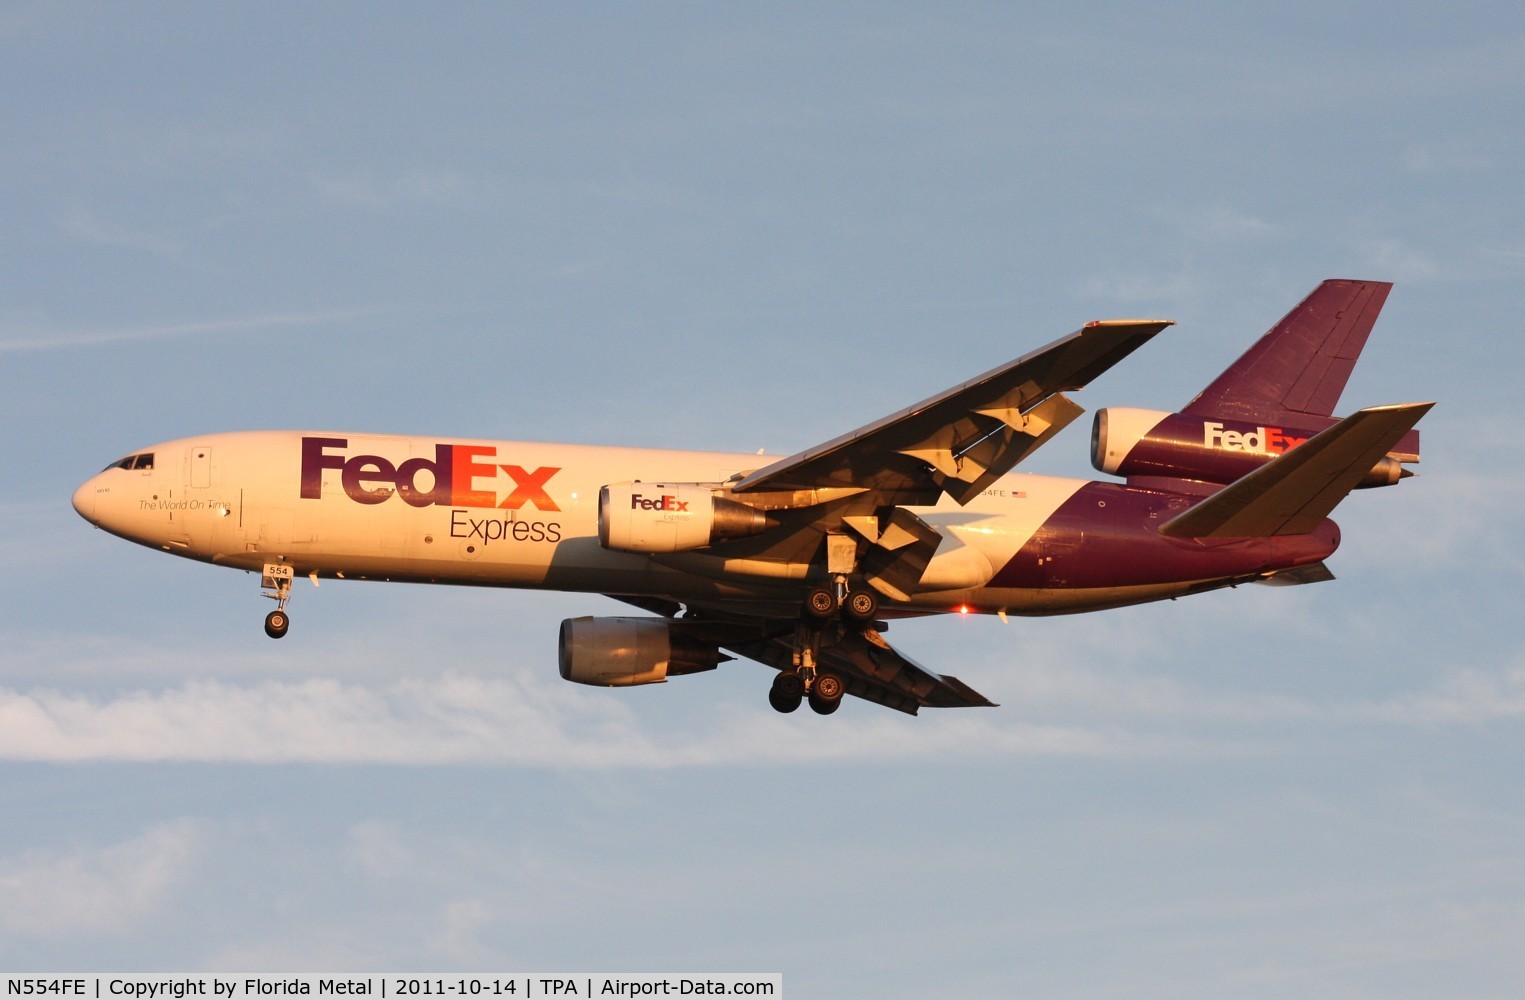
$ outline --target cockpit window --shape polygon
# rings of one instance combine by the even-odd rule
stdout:
[[[141,454],[128,456],[107,466],[106,469],[118,468],[126,470],[152,470],[154,466],[154,453],[143,453]]]

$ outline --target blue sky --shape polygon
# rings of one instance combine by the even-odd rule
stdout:
[[[1524,657],[1518,635],[1525,524],[1512,497],[1525,349],[1515,331],[1525,270],[1525,19],[1513,5],[1294,4],[1248,10],[1199,5],[547,5],[10,5],[0,15],[0,415],[5,421],[0,509],[0,968],[66,970],[781,970],[789,995],[1515,996],[1525,975]],[[1289,590],[1252,588],[1080,618],[903,622],[891,637],[912,656],[964,679],[1004,707],[910,718],[857,703],[828,719],[767,709],[765,669],[742,665],[629,692],[574,688],[554,672],[556,622],[617,609],[601,597],[336,583],[297,591],[290,637],[270,643],[254,578],[157,555],[89,529],[67,503],[75,485],[120,454],[168,438],[244,427],[301,427],[788,453],[837,435],[1104,316],[1167,315],[1179,324],[1080,395],[1080,404],[1177,408],[1323,277],[1396,282],[1344,406],[1432,399],[1420,478],[1349,500],[1334,583]],[[1084,430],[1072,427],[1028,463],[1028,471],[1088,475]]]

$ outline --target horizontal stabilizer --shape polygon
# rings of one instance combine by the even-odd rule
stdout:
[[[1323,562],[1319,562],[1277,571],[1254,582],[1261,584],[1280,587],[1302,585],[1325,582],[1329,582],[1335,579],[1334,575]]]
[[[1434,404],[1424,403],[1368,408],[1355,413],[1278,458],[1224,488],[1160,527],[1160,534],[1170,537],[1190,538],[1265,537],[1311,533]]]

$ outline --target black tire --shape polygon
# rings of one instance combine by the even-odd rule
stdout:
[[[828,588],[814,588],[807,595],[804,606],[804,612],[807,618],[824,621],[832,617],[839,610],[835,594]]]
[[[871,591],[863,590],[854,590],[848,594],[843,604],[843,612],[845,616],[857,622],[867,622],[874,618],[878,610],[878,601],[876,597]]]
[[[799,674],[791,672],[780,672],[774,679],[771,689],[785,697],[802,698],[805,692],[805,685],[803,679]]]
[[[809,698],[809,703],[812,710],[819,715],[829,715],[835,712],[840,706],[842,702],[840,698],[833,700],[828,700],[820,698],[813,691]]]
[[[804,699],[802,694],[790,694],[779,690],[776,684],[769,692],[768,697],[770,705],[778,712],[787,714],[796,711],[800,706]]]
[[[817,699],[823,702],[836,702],[840,701],[845,691],[845,685],[841,678],[834,674],[828,673],[822,673],[817,676],[811,686],[811,696],[813,701]]]
[[[264,627],[267,636],[278,639],[284,636],[289,628],[289,616],[282,610],[276,610],[269,613],[265,618]]]

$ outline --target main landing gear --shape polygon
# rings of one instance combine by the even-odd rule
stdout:
[[[830,587],[817,587],[808,592],[804,608],[805,616],[818,622],[829,622],[839,617],[855,624],[866,623],[873,620],[878,610],[878,599],[873,591],[850,586],[843,580]]]
[[[770,705],[781,714],[795,712],[807,699],[812,710],[821,715],[829,715],[836,711],[845,692],[845,684],[841,678],[831,673],[815,673],[807,679],[802,672],[784,671],[776,676],[768,694]]]
[[[287,633],[289,626],[289,616],[285,609],[289,600],[294,574],[294,568],[286,564],[266,564],[263,568],[261,577],[262,595],[277,601],[277,608],[265,617],[264,629],[267,636],[277,639],[281,638]]]
[[[816,665],[816,650],[828,636],[840,636],[845,627],[865,625],[873,620],[878,610],[878,599],[873,591],[849,585],[846,574],[836,576],[832,585],[812,588],[807,594],[803,605],[800,625],[795,638],[791,669],[782,670],[775,679],[769,693],[769,702],[775,710],[785,714],[796,711],[807,699],[812,710],[821,715],[833,714],[839,707],[846,687],[843,678],[834,673],[819,671]]]

